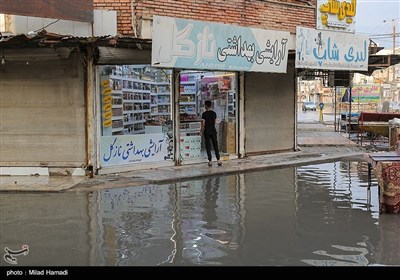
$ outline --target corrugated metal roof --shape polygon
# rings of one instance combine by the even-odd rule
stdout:
[[[10,35],[4,35],[0,36],[0,49],[15,48],[26,48],[49,47],[83,47],[89,45],[94,47],[101,46],[118,47],[138,49],[151,49],[151,40],[125,36],[108,36],[86,37],[79,37],[75,36],[52,33],[43,30],[40,32],[32,35],[28,34]]]

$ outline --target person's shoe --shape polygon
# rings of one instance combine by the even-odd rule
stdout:
[[[212,162],[210,160],[208,163],[209,168],[210,167],[212,166]]]
[[[218,166],[222,166],[222,162],[220,161],[218,161]]]

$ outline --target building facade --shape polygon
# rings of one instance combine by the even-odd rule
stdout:
[[[1,164],[3,174],[93,174],[205,161],[202,144],[196,142],[199,138],[197,129],[203,103],[206,99],[213,98],[215,108],[220,110],[219,136],[222,155],[225,159],[257,154],[296,150],[296,87],[294,57],[296,26],[315,27],[316,1],[168,1],[95,1],[93,3],[94,10],[116,11],[116,36],[109,39],[106,44],[89,44],[91,35],[81,42],[75,37],[70,38],[71,45],[56,49],[51,43],[45,44],[39,40],[35,45],[17,49],[15,44],[0,45],[5,62],[0,70],[2,127]],[[151,37],[152,21],[155,15],[203,22],[202,21],[241,27],[290,32],[291,39],[288,44],[288,58],[285,73],[273,73],[224,70],[179,68],[159,68],[151,64],[151,41],[144,40]],[[163,142],[163,156],[149,161],[150,147],[155,140]],[[51,54],[39,60],[36,54],[44,49],[43,44]],[[107,30],[91,36],[113,35],[111,31]],[[26,38],[24,44],[32,44],[32,39]],[[102,22],[94,16],[95,25]],[[119,158],[110,165],[111,158]],[[58,54],[63,49],[68,55]],[[159,117],[165,113],[170,113],[165,117]],[[134,148],[136,157],[132,157]],[[59,37],[57,42],[64,42]],[[147,131],[151,138],[146,138]],[[192,89],[196,95],[191,96]]]

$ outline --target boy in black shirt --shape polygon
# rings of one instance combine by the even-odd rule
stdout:
[[[216,119],[217,117],[216,113],[212,110],[211,109],[211,101],[206,99],[205,103],[205,107],[206,111],[202,114],[202,124],[201,131],[204,136],[206,151],[207,151],[207,155],[209,162],[208,161],[208,166],[212,166],[211,143],[212,142],[214,149],[216,158],[218,162],[218,166],[222,166],[222,162],[220,160],[220,156],[218,147],[217,136],[217,132],[215,126]]]

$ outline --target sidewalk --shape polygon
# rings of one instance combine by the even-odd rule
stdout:
[[[298,141],[300,150],[291,152],[254,156],[242,159],[236,159],[223,162],[223,166],[219,167],[215,164],[211,167],[208,167],[206,162],[199,164],[195,164],[172,167],[165,167],[146,170],[138,170],[116,174],[98,176],[94,178],[62,176],[4,176],[0,177],[0,192],[18,192],[22,191],[29,192],[49,192],[72,191],[91,191],[109,188],[144,185],[151,184],[164,184],[188,180],[203,179],[204,177],[240,173],[246,171],[252,171],[273,168],[319,163],[347,158],[355,158],[360,159],[366,152],[355,143],[338,133],[334,132],[332,128],[319,123],[298,123]]]

